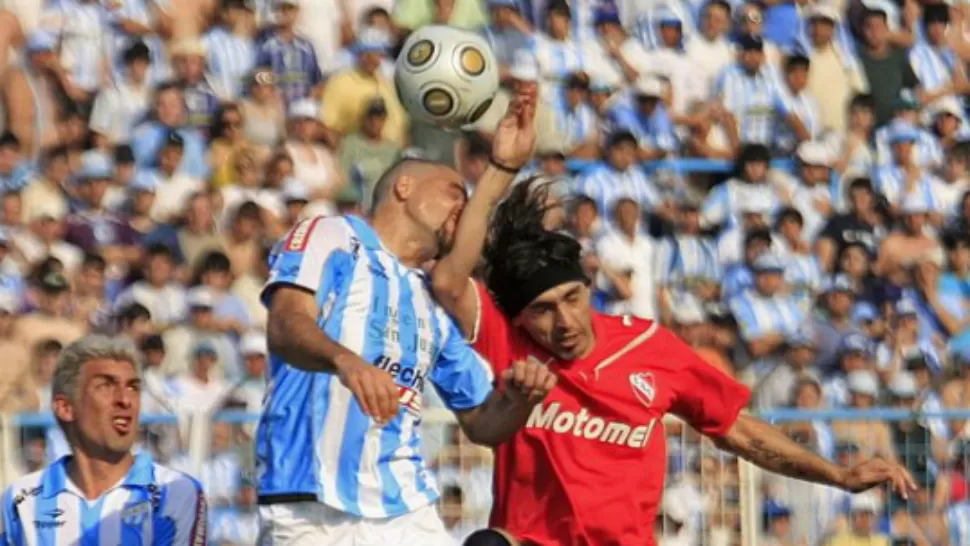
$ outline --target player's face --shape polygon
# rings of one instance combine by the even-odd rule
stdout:
[[[437,253],[445,253],[451,248],[460,215],[467,201],[467,195],[460,176],[456,171],[446,168],[436,168],[426,177],[411,181],[410,192],[406,199],[406,210],[418,226],[426,232],[437,246]]]
[[[578,281],[572,281],[547,290],[530,303],[515,319],[515,324],[523,328],[534,341],[561,360],[572,360],[586,355],[592,347],[594,342],[591,321],[590,293],[586,284]]]
[[[54,413],[61,422],[70,423],[76,447],[91,455],[116,458],[129,453],[137,437],[141,382],[133,365],[128,361],[111,359],[95,359],[85,363],[81,368],[76,395],[71,399],[63,395],[56,395],[53,402]]]

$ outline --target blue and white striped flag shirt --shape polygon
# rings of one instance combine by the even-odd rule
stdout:
[[[773,142],[777,122],[781,116],[787,116],[791,110],[790,100],[777,72],[771,65],[765,64],[757,74],[751,75],[739,64],[728,65],[720,75],[715,85],[715,95],[737,119],[740,140],[745,143],[758,143],[770,146]]]
[[[74,545],[125,546],[200,546],[206,545],[207,519],[207,503],[198,482],[186,475],[153,463],[149,455],[140,452],[123,481],[94,500],[88,500],[67,475],[68,456],[59,459],[47,468],[19,479],[8,488],[2,498],[3,513],[0,519],[0,544],[7,546],[51,546]]]
[[[542,79],[553,82],[558,82],[568,75],[585,69],[586,61],[583,51],[583,44],[575,40],[557,41],[545,34],[535,34],[530,41],[529,45],[536,59]]]
[[[657,253],[657,267],[658,280],[661,284],[681,288],[689,288],[695,281],[700,280],[718,282],[721,277],[721,268],[718,262],[715,244],[710,238],[690,235],[678,235],[663,239],[660,243]]]
[[[596,202],[598,211],[602,218],[612,219],[614,205],[617,200],[623,197],[631,198],[640,204],[641,209],[650,210],[660,203],[660,196],[650,179],[639,167],[635,165],[623,171],[619,171],[606,164],[601,164],[585,174],[577,180],[575,193],[588,196]]]
[[[932,166],[939,166],[943,164],[943,154],[942,150],[933,134],[921,128],[916,128],[920,136],[914,146],[914,162],[921,167]],[[891,128],[888,124],[876,130],[874,139],[876,144],[876,164],[880,166],[891,165],[894,161],[891,144]]]
[[[938,48],[924,42],[915,44],[909,51],[909,60],[913,70],[919,80],[921,87],[928,92],[932,92],[949,84],[952,80],[952,74],[957,60],[955,51],[948,47]]]
[[[950,543],[954,545],[965,545],[970,544],[970,502],[965,501],[961,503],[951,505],[947,510],[946,516],[948,524]]]
[[[587,142],[596,135],[597,125],[597,116],[592,107],[585,103],[580,103],[574,108],[570,108],[564,95],[566,91],[561,89],[557,101],[553,103],[555,117],[560,133],[565,139],[569,148]]]
[[[270,67],[278,79],[278,87],[287,103],[300,99],[306,98],[311,92],[323,79],[315,51],[310,41],[296,35],[290,40],[284,39],[279,33],[273,33],[256,47],[257,55],[256,65],[262,67]]]
[[[102,64],[111,53],[106,12],[97,1],[83,2],[76,0],[59,0],[43,16],[57,21],[56,26],[61,39],[60,56],[61,62],[69,74],[74,85],[87,92],[95,92],[100,85]]]
[[[225,99],[234,99],[241,94],[246,76],[252,71],[256,57],[256,51],[252,39],[236,35],[221,27],[215,27],[203,37],[207,52],[208,73],[218,82],[220,92],[226,94]]]
[[[123,58],[124,51],[137,39],[143,41],[150,51],[150,63],[148,73],[148,81],[154,85],[172,78],[172,70],[166,46],[158,35],[151,35],[133,36],[125,31],[121,26],[122,21],[129,20],[154,29],[156,25],[154,13],[150,10],[148,0],[124,0],[119,6],[109,12],[108,21],[113,29],[111,60],[114,80],[119,81],[124,79],[125,69]]]
[[[817,100],[807,92],[803,92],[797,95],[789,95],[789,103],[791,112],[795,114],[803,124],[810,135],[811,140],[817,138],[822,130],[822,123],[820,110]],[[797,148],[798,140],[790,127],[784,119],[777,119],[776,144],[779,149],[789,152],[793,152]]]
[[[906,183],[907,175],[903,168],[895,165],[878,167],[875,171],[873,178],[877,190],[893,205],[899,206],[907,195],[906,190]],[[925,172],[921,172],[920,178],[911,192],[925,204],[929,210],[937,210],[939,205],[936,194],[933,190],[936,183],[934,177]]]
[[[758,339],[770,334],[790,334],[796,331],[804,323],[806,315],[795,298],[779,296],[771,297],[765,297],[753,290],[749,290],[731,299],[729,306],[738,323],[742,338],[749,341]]]
[[[318,325],[327,336],[392,376],[401,390],[401,410],[386,426],[380,426],[364,414],[356,399],[334,374],[304,372],[272,354],[263,411],[256,434],[256,451],[260,496],[313,499],[343,512],[370,518],[396,517],[435,502],[438,488],[422,457],[420,432],[422,390],[430,381],[447,407],[456,412],[481,405],[491,393],[493,377],[489,365],[471,349],[445,311],[435,303],[423,272],[405,267],[383,247],[376,234],[363,220],[355,217],[317,217],[300,222],[273,249],[264,300],[280,285],[296,286],[314,294],[320,309]]]
[[[668,15],[672,13],[681,20],[682,40],[683,44],[691,37],[697,34],[697,26],[694,21],[694,16],[690,9],[681,2],[671,2],[657,5],[637,16],[631,32],[647,49],[655,49],[662,45],[659,35],[659,15]]]
[[[636,107],[628,102],[624,102],[611,109],[610,114],[611,127],[628,130],[633,133],[641,146],[662,150],[671,153],[676,153],[678,146],[677,138],[674,125],[666,108],[663,104],[658,103],[652,113],[648,116],[643,115]]]

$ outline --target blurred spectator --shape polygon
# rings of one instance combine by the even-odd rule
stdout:
[[[904,50],[896,47],[890,42],[890,30],[889,15],[880,6],[876,8],[866,8],[862,26],[862,42],[859,49],[860,60],[874,100],[877,125],[882,125],[891,119],[893,108],[904,89],[916,91],[920,85],[920,81],[914,73]]]
[[[136,41],[126,48],[122,55],[124,70],[113,79],[113,85],[99,91],[94,101],[89,125],[92,132],[104,139],[104,145],[127,143],[131,137],[132,131],[136,124],[140,123],[149,109],[154,82],[150,79],[150,71],[152,64],[151,53],[148,46],[142,41]]]
[[[211,197],[202,191],[191,196],[188,200],[185,221],[175,234],[175,240],[177,244],[177,254],[183,263],[193,269],[202,257],[211,252],[220,250],[222,245],[220,235],[216,224]]]
[[[68,212],[67,186],[70,175],[70,168],[68,164],[68,150],[63,147],[55,147],[46,151],[40,162],[41,170],[24,189],[21,195],[22,205],[22,213],[25,220],[29,222],[45,214],[49,214],[54,218],[64,218]]]
[[[163,337],[165,346],[170,348],[167,352],[164,369],[169,375],[199,368],[199,362],[203,360],[205,375],[203,380],[201,371],[198,372],[199,380],[206,383],[210,373],[215,377],[233,381],[239,378],[242,371],[238,358],[238,351],[232,339],[222,329],[223,323],[216,318],[214,309],[216,297],[208,287],[199,286],[188,290],[185,300],[188,308],[186,321],[166,331]],[[195,357],[195,368],[188,366]]]
[[[68,345],[86,333],[86,329],[72,320],[68,313],[68,309],[71,287],[62,273],[50,271],[37,281],[37,290],[36,309],[22,316],[17,320],[12,337],[27,347],[33,347],[40,339],[53,339],[64,345]]]
[[[321,212],[328,213],[332,212],[332,199],[347,183],[335,154],[330,149],[319,142],[323,130],[319,118],[319,107],[307,98],[290,104],[289,111],[287,137],[285,149],[293,164],[293,176],[305,184],[311,192],[314,201],[320,201]]]
[[[265,333],[253,331],[248,333],[241,338],[240,349],[244,364],[243,375],[236,385],[232,397],[244,403],[246,411],[253,413],[260,413],[263,398],[266,388],[268,352]]]
[[[826,542],[826,546],[889,545],[889,538],[877,530],[878,517],[882,514],[882,503],[876,493],[869,492],[857,494],[851,497],[849,505],[850,515],[850,526],[848,530],[833,537]]]
[[[259,527],[258,522],[256,484],[254,479],[243,475],[240,480],[237,492],[230,506],[218,506],[211,512],[209,526],[210,532],[209,537],[210,543],[216,546],[239,546],[257,543]]]
[[[323,77],[319,67],[319,61],[312,43],[296,33],[295,28],[300,12],[300,0],[274,0],[275,28],[266,35],[256,47],[256,65],[261,68],[254,74],[250,91],[255,100],[257,92],[267,96],[266,90],[275,87],[287,104],[311,95],[318,95]],[[267,102],[265,97],[261,102]]]
[[[706,228],[718,226],[734,227],[741,223],[742,208],[748,207],[748,211],[760,210],[755,208],[755,204],[761,205],[760,211],[767,214],[773,214],[781,205],[777,194],[768,179],[770,154],[766,146],[759,144],[750,144],[743,147],[738,156],[733,177],[711,189],[701,208],[702,225]]]
[[[610,230],[597,242],[596,253],[601,264],[597,280],[597,287],[608,294],[606,308],[609,314],[630,314],[641,318],[652,319],[658,317],[655,290],[656,264],[655,260],[656,246],[652,239],[641,231],[639,205],[632,199],[620,196],[613,205],[614,230]]]
[[[388,120],[388,109],[382,99],[374,99],[367,105],[359,131],[345,136],[341,141],[339,152],[339,163],[342,167],[344,179],[363,196],[364,202],[368,202],[377,182],[384,173],[394,162],[400,153],[400,145],[384,137],[384,127]]]
[[[0,368],[0,412],[7,413],[14,413],[32,410],[35,405],[33,392],[29,389],[31,370],[30,356],[27,348],[12,336],[16,321],[19,320],[17,302],[13,294],[6,292],[0,292],[0,354],[4,355],[5,365]]]
[[[166,382],[166,399],[176,411],[182,414],[203,413],[212,413],[222,406],[231,388],[226,382],[216,378],[213,369],[219,365],[218,354],[213,346],[205,341],[200,341],[194,344],[178,345],[165,341],[165,347],[181,347],[187,349],[176,357],[181,361],[181,366],[165,362],[163,369],[173,376]],[[165,359],[168,360],[175,355],[167,351]],[[185,339],[177,341],[184,343]]]
[[[143,279],[136,282],[118,296],[116,305],[120,307],[135,302],[145,306],[149,311],[157,332],[162,332],[167,328],[180,322],[186,313],[185,290],[173,277],[175,266],[171,250],[163,245],[156,244],[146,249],[144,258]]]
[[[243,125],[240,129],[246,140],[256,145],[267,149],[271,149],[279,144],[284,138],[286,127],[286,111],[285,106],[279,95],[277,87],[278,79],[273,73],[264,68],[257,68],[250,77],[245,97],[239,102]]]
[[[131,146],[139,168],[150,169],[157,163],[158,170],[167,184],[173,183],[168,180],[176,175],[190,179],[205,176],[208,172],[204,138],[196,127],[209,127],[211,111],[207,110],[206,117],[198,119],[194,123],[188,120],[189,113],[186,106],[189,102],[197,104],[197,95],[183,92],[179,85],[172,83],[160,84],[155,90],[153,108],[147,120],[136,127],[132,134]],[[181,62],[196,62],[190,59],[201,58],[197,50],[195,56]],[[190,46],[186,46],[178,51],[184,51]]]
[[[660,241],[656,252],[655,269],[657,277],[658,303],[661,315],[668,318],[675,301],[684,294],[692,293],[704,301],[718,300],[721,268],[718,262],[714,242],[702,233],[699,212],[699,204],[696,199],[686,194],[678,198],[675,220],[674,233]]]
[[[388,112],[387,121],[383,128],[384,138],[399,145],[404,145],[407,126],[406,115],[394,90],[393,84],[379,69],[390,45],[390,39],[386,32],[376,28],[363,28],[358,32],[354,50],[357,56],[357,66],[338,72],[328,79],[322,95],[321,119],[325,125],[342,135],[349,135],[360,130],[367,106],[375,97],[383,100]]]
[[[691,529],[688,525],[690,514],[687,504],[688,500],[681,490],[668,490],[664,494],[655,524],[656,535],[658,546],[686,546],[693,543]]]
[[[595,200],[601,218],[613,218],[617,200],[624,197],[632,200],[641,207],[639,212],[651,212],[662,209],[660,197],[653,183],[636,164],[637,156],[637,141],[634,135],[628,131],[620,130],[610,135],[607,140],[604,161],[588,171],[585,175],[576,182],[576,192]]]
[[[223,332],[237,336],[242,335],[250,326],[251,320],[242,300],[230,291],[233,280],[230,261],[222,252],[211,252],[201,258],[194,273],[192,284],[206,289],[213,299],[214,327]]]
[[[796,331],[787,336],[785,341],[786,351],[785,358],[765,375],[761,377],[754,391],[754,407],[761,409],[767,409],[784,407],[789,405],[798,380],[806,375],[815,373],[813,366],[816,360],[817,352],[815,342],[810,333],[802,331]]]
[[[847,440],[853,442],[871,456],[879,456],[889,460],[896,460],[896,453],[893,447],[890,430],[886,422],[873,419],[868,419],[861,421],[849,421],[835,420],[832,424],[832,430],[837,440]],[[868,369],[861,369],[850,372],[846,377],[846,383],[849,395],[847,409],[863,410],[875,407],[880,395],[878,376],[872,371]]]
[[[140,341],[139,348],[143,356],[142,395],[142,411],[147,414],[174,412],[170,401],[166,398],[169,393],[167,382],[169,378],[162,369],[166,354],[166,350],[163,338],[156,334],[152,334]]]
[[[446,529],[454,540],[456,544],[462,543],[466,537],[476,530],[476,526],[470,524],[464,514],[464,494],[460,486],[454,485],[450,485],[443,488],[438,504],[438,510]]]
[[[804,15],[808,28],[808,57],[810,61],[808,84],[808,90],[818,101],[822,129],[841,132],[847,127],[845,113],[854,94],[866,92],[868,86],[861,68],[853,53],[848,51],[836,41],[836,33],[841,23],[841,17],[835,6],[824,4],[812,4]]]
[[[243,112],[238,103],[223,103],[216,114],[210,133],[211,142],[210,149],[210,162],[213,170],[211,182],[213,187],[222,188],[239,181],[244,172],[239,170],[237,165],[240,155],[248,155],[258,160],[262,159],[265,154],[248,139],[243,129],[246,124]]]
[[[490,24],[484,26],[478,31],[487,40],[499,64],[501,81],[507,80],[509,69],[513,62],[515,52],[528,47],[529,38],[532,32],[531,24],[522,16],[518,2],[514,0],[488,0],[486,4],[490,14]]]
[[[790,508],[782,504],[770,500],[765,502],[762,512],[762,535],[758,543],[767,546],[793,546],[797,543],[791,538],[791,517],[792,513]]]
[[[851,319],[850,313],[854,304],[856,295],[850,281],[847,276],[839,274],[830,278],[820,295],[821,303],[812,325],[819,352],[818,356],[819,368],[826,373],[832,372],[838,368],[838,359],[843,356],[841,351],[847,347],[859,347],[865,343],[858,337],[853,337],[852,346],[846,341],[847,337],[860,331]]]
[[[250,34],[250,20],[255,9],[255,3],[250,0],[222,0],[219,18],[220,24],[213,26],[202,38],[206,50],[209,73],[217,83],[215,85],[222,100],[233,100],[241,94],[245,78],[252,70],[256,54],[256,50]]]

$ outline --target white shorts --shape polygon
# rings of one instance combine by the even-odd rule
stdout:
[[[456,546],[457,541],[446,531],[433,503],[408,514],[392,518],[366,518],[342,512],[318,502],[298,502],[259,506],[259,546]]]

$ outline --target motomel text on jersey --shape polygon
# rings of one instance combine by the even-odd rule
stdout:
[[[570,434],[574,436],[616,445],[622,445],[634,448],[641,448],[645,446],[657,421],[653,419],[646,425],[633,426],[625,422],[607,420],[590,414],[586,408],[580,408],[579,412],[560,411],[561,403],[555,402],[545,406],[539,404],[534,407],[526,425],[527,428],[539,428],[549,430],[561,434]]]

